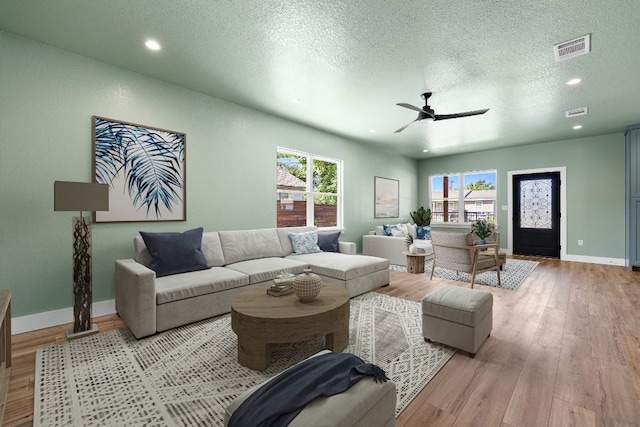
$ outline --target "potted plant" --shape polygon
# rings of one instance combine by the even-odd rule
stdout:
[[[429,208],[425,210],[422,206],[416,211],[409,214],[416,225],[416,232],[418,239],[424,240],[428,238],[430,233],[430,226],[432,214],[431,209]]]
[[[480,219],[471,224],[471,232],[477,236],[480,240],[480,244],[486,244],[486,239],[492,235],[495,229],[495,225],[485,219]]]

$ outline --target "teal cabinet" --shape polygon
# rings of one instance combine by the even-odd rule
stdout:
[[[626,263],[630,268],[635,269],[640,268],[640,164],[640,124],[634,125],[628,127],[625,134],[626,154],[626,180],[625,191],[626,207],[625,211],[626,225]]]

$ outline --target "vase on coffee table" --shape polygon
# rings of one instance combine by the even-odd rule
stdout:
[[[296,277],[293,282],[293,288],[296,295],[300,301],[305,302],[313,301],[318,295],[322,286],[322,281],[319,276],[313,273],[311,269],[305,269],[304,272]]]

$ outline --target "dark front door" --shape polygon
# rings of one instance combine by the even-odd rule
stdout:
[[[555,172],[539,173],[513,176],[513,193],[514,206],[513,229],[514,233],[513,240],[513,253],[517,255],[527,255],[560,258],[560,172]]]

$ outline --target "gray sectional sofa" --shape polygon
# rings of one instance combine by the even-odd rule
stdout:
[[[322,252],[296,255],[288,232],[301,233],[313,231],[316,227],[296,227],[206,232],[202,235],[201,248],[209,268],[201,270],[156,277],[156,272],[149,268],[152,259],[141,236],[134,237],[135,259],[123,259],[115,261],[115,284],[116,310],[135,336],[140,338],[183,325],[229,312],[232,298],[244,290],[269,283],[284,270],[297,274],[309,267],[325,281],[344,286],[353,297],[389,283],[389,260],[381,258],[356,254],[355,243],[339,242],[339,252]]]

